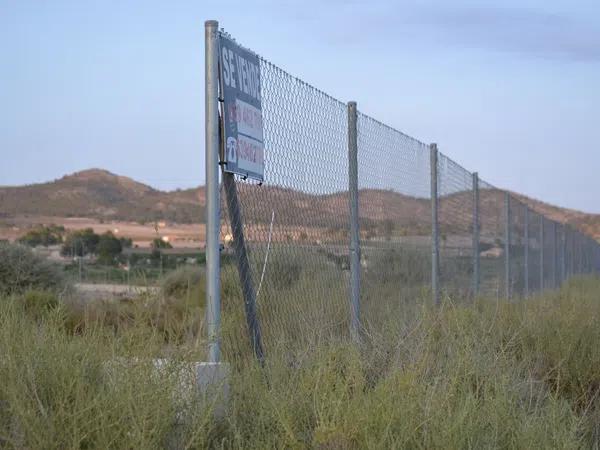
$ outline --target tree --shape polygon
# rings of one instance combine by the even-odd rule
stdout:
[[[55,293],[64,292],[68,285],[61,267],[36,254],[28,247],[18,244],[0,243],[0,296],[5,295],[22,294],[28,291],[37,289],[51,291]]]
[[[101,237],[94,232],[92,228],[86,228],[86,229],[74,231],[68,234],[61,249],[61,253],[64,257],[68,255],[75,256],[83,256],[87,254],[97,254],[97,246]]]
[[[55,245],[61,243],[66,229],[62,226],[52,225],[49,226],[39,225],[30,230],[24,235],[18,239],[19,243],[33,247],[40,246],[38,245],[46,246]]]
[[[156,238],[152,241],[151,245],[152,249],[156,250],[173,248],[171,244],[168,242],[160,238]]]
[[[122,237],[119,239],[123,249],[127,248],[131,248],[133,246],[133,242],[131,238],[128,238]]]
[[[109,265],[114,264],[116,257],[120,255],[122,251],[123,247],[121,239],[115,237],[113,233],[109,231],[100,236],[98,242],[96,249],[98,256],[98,262]]]

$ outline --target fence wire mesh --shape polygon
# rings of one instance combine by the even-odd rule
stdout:
[[[540,225],[543,216],[533,211],[529,210],[528,222],[529,234],[529,256],[528,260],[529,264],[528,274],[529,278],[528,282],[529,292],[530,293],[542,290],[541,268],[542,266],[541,262],[542,252],[541,248],[542,244],[541,240],[542,236]]]
[[[457,298],[467,298],[471,296],[472,290],[473,264],[473,209],[472,174],[440,152],[438,159],[438,216],[440,264],[439,277],[441,290],[446,295],[451,295]]]
[[[511,296],[520,297],[524,295],[525,289],[525,249],[526,245],[525,238],[525,228],[526,206],[513,196],[511,196],[509,205],[510,207],[510,220],[509,224],[511,241],[509,254],[510,258],[510,290]]]
[[[429,150],[428,146],[363,114],[358,114],[358,173],[362,263],[361,280],[362,324],[374,333],[382,322],[400,309],[413,307],[431,283],[431,206]]]
[[[255,292],[256,312],[265,353],[274,351],[277,346],[303,346],[325,337],[345,337],[348,332],[347,297],[349,220],[346,212],[348,208],[348,178],[346,105],[288,74],[261,58],[262,94],[265,155],[265,171],[263,184],[237,177],[227,190],[224,182],[222,192],[222,270],[223,335],[226,355],[245,353],[248,349],[246,336],[248,325],[243,316],[246,299],[243,290],[244,285]],[[235,249],[237,229],[242,232],[246,247],[249,270],[239,269]],[[228,200],[238,196],[240,216],[233,214]]]
[[[234,361],[254,354],[306,349],[325,341],[350,339],[350,233],[347,105],[294,77],[260,57],[265,164],[264,181],[260,183],[224,173],[221,178],[221,262],[222,336],[224,359]],[[440,152],[437,161],[437,198],[439,254],[438,283],[444,297],[466,300],[474,298],[474,286],[479,286],[479,295],[486,298],[519,297],[559,286],[571,276],[600,270],[600,245],[573,228],[559,224],[527,206],[526,201],[511,195],[507,204],[505,192],[478,178],[475,193],[473,174]],[[360,252],[360,321],[362,333],[381,333],[385,324],[404,320],[429,297],[432,287],[433,238],[430,146],[359,112],[357,119]],[[479,268],[478,284],[474,278],[476,260]]]
[[[504,294],[504,225],[503,214],[504,196],[503,192],[483,180],[479,180],[479,197],[480,203],[479,208],[480,238],[479,242],[480,266],[480,294],[498,298]]]

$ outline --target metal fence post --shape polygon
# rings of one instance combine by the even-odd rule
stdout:
[[[586,242],[585,246],[586,264],[586,274],[590,274],[591,270],[591,266],[590,249],[590,239],[586,236],[585,242]]]
[[[587,240],[584,236],[582,244],[583,264],[583,273],[587,275],[588,270],[587,251]]]
[[[580,245],[581,261],[581,274],[585,274],[586,270],[585,253],[585,237],[586,236],[582,235],[580,241]]]
[[[573,276],[574,267],[573,264],[573,258],[574,254],[573,249],[573,239],[574,233],[570,226],[568,229],[568,236],[567,234],[568,240],[568,267],[567,269],[569,278]]]
[[[237,191],[235,176],[231,173],[223,173],[223,183],[225,189],[228,213],[232,231],[234,252],[244,301],[244,306],[251,347],[258,361],[262,364],[264,361],[264,352],[262,344],[262,335],[256,305],[256,293],[253,282],[247,247],[245,241],[242,208]]]
[[[529,295],[529,246],[530,242],[529,231],[529,208],[525,205],[524,224],[524,278],[524,296],[527,298]]]
[[[567,274],[566,270],[567,248],[567,242],[566,238],[567,232],[567,226],[563,223],[561,238],[562,238],[561,245],[562,249],[561,250],[561,281],[563,284],[566,280],[566,274]]]
[[[557,282],[557,223],[553,221],[552,224],[552,232],[551,236],[552,248],[552,286],[554,290],[558,287]]]
[[[509,299],[511,298],[511,289],[510,285],[511,281],[510,260],[510,253],[511,233],[510,226],[511,222],[510,207],[510,195],[508,191],[505,191],[504,201],[505,211],[505,290],[506,298]]]
[[[358,342],[360,337],[360,238],[358,200],[358,165],[357,120],[357,103],[352,101],[347,103],[348,123],[348,145],[349,177],[349,198],[350,220],[350,304],[351,334],[353,339]]]
[[[581,236],[580,243],[581,263],[581,274],[584,274],[585,272],[585,240],[584,236]]]
[[[590,265],[589,260],[589,239],[586,237],[584,241],[584,245],[585,265],[585,273],[588,274],[589,274],[589,269]]]
[[[480,257],[479,244],[480,234],[479,211],[479,182],[478,173],[476,172],[472,174],[473,204],[473,232],[472,230],[473,238],[473,293],[475,296],[479,294],[480,280]]]
[[[544,290],[545,286],[544,280],[545,274],[545,254],[544,256],[545,250],[545,244],[544,239],[545,241],[544,230],[544,216],[540,214],[540,222],[539,226],[540,230],[540,240],[539,244],[540,248],[540,292]]]
[[[218,21],[211,20],[205,22],[205,165],[206,187],[206,317],[208,336],[208,356],[209,362],[220,362],[220,251],[219,247],[220,221],[219,163],[218,72]]]
[[[577,248],[578,256],[578,274],[582,274],[583,272],[583,253],[582,236],[580,233],[578,236]]]
[[[434,304],[440,304],[439,281],[439,234],[438,211],[438,151],[437,144],[433,143],[430,146],[430,168],[431,188],[432,242],[432,268],[431,278],[432,296]]]
[[[579,233],[578,238],[578,245],[577,243],[579,262],[579,274],[585,273],[584,272],[584,261],[583,257],[585,242],[584,235]]]

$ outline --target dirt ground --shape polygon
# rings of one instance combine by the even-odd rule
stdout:
[[[157,237],[157,231],[154,223],[141,224],[134,222],[110,221],[101,221],[89,218],[67,218],[40,216],[23,216],[4,219],[0,222],[0,239],[14,240],[25,233],[30,228],[39,224],[51,224],[62,225],[68,230],[77,230],[91,227],[97,233],[103,233],[109,230],[118,236],[130,238],[141,247],[149,246],[150,242]],[[158,232],[159,237],[168,237],[170,243],[175,247],[200,247],[204,245],[206,232],[204,224],[181,224],[159,223]]]
[[[78,283],[74,285],[80,299],[85,301],[106,300],[122,298],[126,297],[130,298],[139,296],[146,293],[157,293],[159,288],[151,286],[131,286],[119,284],[98,284]]]
[[[115,235],[132,239],[135,245],[142,247],[150,247],[150,243],[158,236],[162,238],[167,237],[170,244],[176,248],[204,248],[206,236],[206,225],[200,223],[194,224],[158,223],[158,231],[155,227],[155,223],[140,224],[135,222],[113,221],[101,221],[90,218],[68,218],[41,216],[16,216],[18,217],[4,218],[0,219],[0,239],[6,239],[13,241],[26,233],[28,229],[41,224],[48,225],[52,224],[64,226],[68,230],[78,230],[91,227],[98,235],[107,231],[112,231]],[[327,238],[327,229],[318,227],[280,226],[275,222],[272,238],[273,241],[296,241],[315,242]],[[266,241],[269,231],[269,224],[256,224],[246,229],[246,240]],[[223,225],[221,235],[226,242],[231,239],[231,232],[227,226]]]

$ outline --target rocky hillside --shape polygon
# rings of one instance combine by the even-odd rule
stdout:
[[[198,223],[204,221],[205,194],[204,187],[166,192],[158,190],[129,178],[98,169],[92,169],[79,172],[48,183],[14,187],[0,187],[0,218],[9,218],[18,216],[85,217],[103,220],[133,221],[142,223],[161,220],[177,223]],[[273,213],[278,224],[301,227],[315,227],[336,229],[347,228],[347,215],[339,213],[348,208],[348,192],[316,194],[272,186],[241,183],[237,188],[247,223],[269,223]],[[363,229],[380,234],[391,227],[396,233],[425,234],[430,232],[430,203],[428,199],[412,197],[388,190],[362,189],[359,196],[359,209]],[[439,219],[442,233],[455,234],[469,233],[472,221],[472,196],[470,191],[454,193],[441,198]],[[513,195],[523,203],[554,220],[572,225],[600,239],[600,216],[550,205],[518,194]],[[496,190],[480,190],[482,233],[501,234],[503,203],[503,194]]]
[[[203,188],[169,192],[160,191],[126,177],[116,175],[104,170],[92,169],[75,173],[51,182],[14,187],[0,187],[0,217],[9,217],[20,215],[37,215],[61,217],[89,217],[111,220],[141,221],[166,220],[184,223],[200,222],[204,216],[204,199]]]

